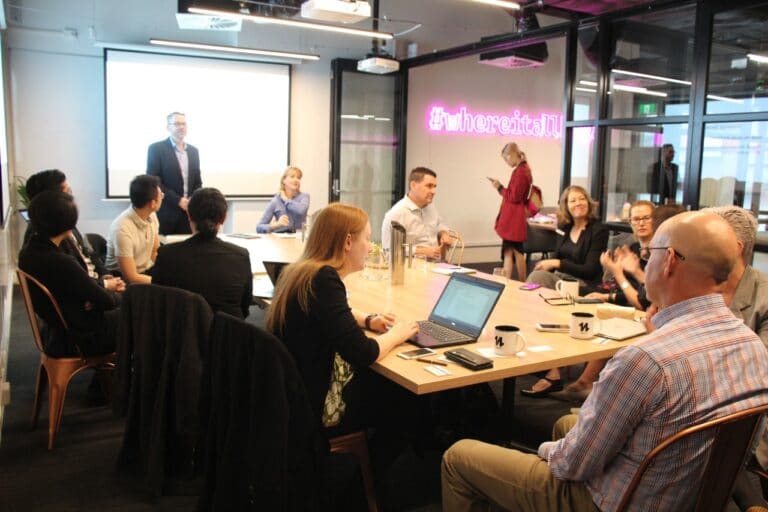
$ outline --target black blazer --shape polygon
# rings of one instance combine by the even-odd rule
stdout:
[[[147,164],[147,174],[159,177],[161,184],[161,188],[165,195],[160,209],[157,213],[160,224],[160,234],[171,234],[163,227],[172,226],[181,219],[186,219],[186,213],[178,205],[180,199],[183,195],[183,180],[180,167],[170,138],[151,144],[148,149]],[[193,192],[202,186],[200,167],[199,152],[194,146],[187,144],[186,148],[188,159],[188,195],[191,196]]]
[[[666,173],[664,172],[662,162],[657,162],[652,165],[652,169],[649,175],[648,191],[653,195],[659,195],[659,203],[662,205],[667,197],[674,201],[676,197],[676,193],[679,170],[678,165],[673,163],[670,164],[672,184],[669,183]]]
[[[120,306],[120,296],[99,286],[74,257],[52,243],[48,238],[34,233],[19,255],[19,267],[43,283],[55,297],[61,308],[69,329],[66,333],[50,303],[36,287],[30,287],[31,298],[37,314],[45,320],[47,328],[44,341],[46,354],[55,357],[73,356],[77,354],[76,345],[86,356],[97,351],[91,349],[100,346],[114,347],[114,340],[103,339],[107,335],[104,312]],[[85,306],[86,301],[94,306],[88,311]]]
[[[165,285],[184,289],[203,296],[214,312],[222,311],[239,318],[245,318],[248,314],[252,299],[252,274],[249,255],[247,250],[214,237],[207,239],[198,234],[182,242],[166,245],[159,248],[157,259],[152,271],[153,284]]]
[[[577,249],[574,259],[562,259],[561,249],[570,233],[571,225],[561,226],[562,236],[558,233],[554,258],[560,259],[560,271],[578,278],[588,283],[597,283],[601,281],[602,275],[602,266],[600,262],[600,255],[606,250],[609,236],[608,230],[600,221],[591,220],[587,226],[576,244]]]

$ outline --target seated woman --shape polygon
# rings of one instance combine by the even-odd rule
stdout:
[[[561,195],[557,214],[558,224],[558,237],[553,258],[539,261],[527,279],[528,283],[537,283],[543,286],[554,289],[558,280],[565,278],[578,278],[581,286],[593,286],[601,281],[602,269],[599,256],[607,249],[608,231],[603,224],[596,220],[596,204],[589,196],[585,189],[579,186],[568,186]]]
[[[585,190],[579,186],[568,186],[561,195],[557,214],[558,220],[559,234],[553,259],[539,261],[526,281],[554,289],[558,280],[565,278],[576,278],[580,280],[580,287],[593,287],[601,281],[602,271],[600,260],[601,254],[607,249],[608,231],[603,224],[595,220],[596,205]],[[546,375],[537,381],[531,389],[521,389],[521,393],[528,396],[537,397],[545,396],[551,392],[563,390],[559,368],[548,370]]]
[[[214,311],[222,311],[239,318],[248,317],[252,296],[252,273],[248,250],[219,239],[217,235],[227,216],[227,202],[222,193],[214,188],[201,188],[194,192],[188,203],[188,215],[193,236],[182,242],[160,246],[153,270],[153,283],[181,288],[202,295]]]
[[[280,181],[280,190],[270,202],[257,226],[257,233],[284,232],[293,232],[300,231],[305,223],[310,201],[309,194],[300,192],[301,181],[303,174],[298,167],[288,167],[283,174]]]
[[[125,286],[121,279],[104,279],[104,288],[90,277],[87,270],[71,255],[64,252],[61,247],[63,241],[70,238],[78,218],[78,210],[71,196],[61,191],[47,190],[36,195],[29,207],[29,213],[34,232],[19,256],[19,268],[39,280],[51,293],[58,302],[68,326],[65,330],[50,302],[33,285],[30,289],[36,313],[42,317],[48,327],[44,342],[46,354],[55,357],[78,356],[78,351],[85,356],[107,354],[115,351],[115,337],[119,317],[117,308],[120,302],[119,292],[123,291]]]
[[[371,249],[371,230],[366,212],[354,206],[335,203],[323,209],[314,222],[312,232],[298,261],[284,268],[276,287],[272,302],[267,312],[266,327],[284,342],[294,358],[307,390],[313,412],[327,427],[337,423],[335,430],[339,433],[351,431],[371,422],[370,417],[377,412],[364,410],[366,405],[385,410],[388,404],[398,408],[402,402],[389,401],[379,393],[390,382],[368,369],[370,365],[386,356],[389,351],[415,334],[419,328],[415,322],[395,323],[392,316],[384,314],[368,314],[349,308],[344,280],[350,273],[362,270],[367,255]],[[332,398],[340,386],[344,386],[342,395],[345,406],[335,408]],[[345,386],[333,375],[352,377]],[[368,337],[363,329],[380,333],[375,337]]]

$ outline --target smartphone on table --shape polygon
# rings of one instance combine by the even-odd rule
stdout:
[[[535,283],[525,283],[519,287],[520,290],[531,291],[540,288],[542,285]]]
[[[569,324],[541,323],[537,323],[535,328],[539,331],[546,332],[569,332]]]
[[[431,355],[436,354],[436,351],[428,348],[419,348],[417,349],[409,350],[402,352],[398,353],[397,356],[404,359],[414,359],[422,357],[426,357]]]

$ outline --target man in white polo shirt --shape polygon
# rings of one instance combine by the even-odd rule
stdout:
[[[154,263],[159,245],[159,225],[156,213],[162,203],[163,197],[158,178],[154,176],[141,175],[134,178],[130,185],[130,194],[131,206],[119,215],[112,223],[108,236],[106,266],[110,270],[120,271],[125,282],[131,284],[147,284],[151,282],[151,276],[147,273]]]
[[[391,222],[396,221],[405,227],[406,233],[406,241],[417,247],[414,253],[437,259],[441,258],[446,248],[450,247],[453,239],[449,232],[448,226],[442,221],[436,208],[432,203],[436,192],[436,173],[425,167],[416,167],[409,173],[409,190],[406,196],[395,204],[385,215],[382,225],[382,247],[390,248]]]

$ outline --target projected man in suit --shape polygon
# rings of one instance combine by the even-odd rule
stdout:
[[[190,195],[202,187],[198,149],[184,142],[187,130],[187,126],[185,114],[178,112],[172,112],[167,117],[167,129],[170,135],[168,139],[153,143],[148,147],[147,168],[147,174],[160,178],[162,192],[166,195],[157,214],[160,225],[160,234],[186,234],[191,232],[186,210]]]

